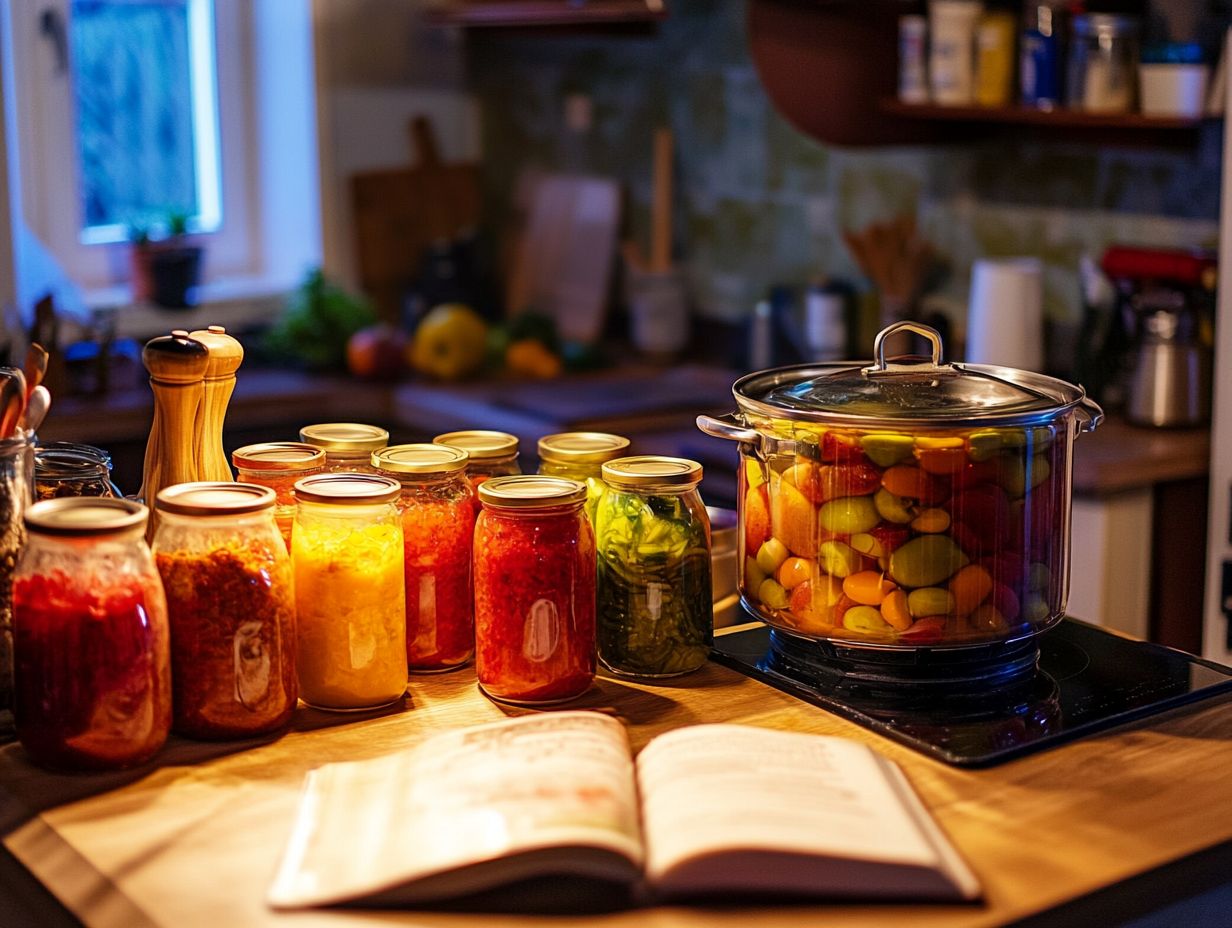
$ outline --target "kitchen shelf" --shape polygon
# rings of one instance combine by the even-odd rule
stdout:
[[[950,106],[905,103],[896,99],[882,99],[879,105],[882,112],[911,119],[939,121],[1068,128],[1160,131],[1192,131],[1200,127],[1205,120],[1201,118],[1148,116],[1138,113],[1099,114],[1065,109],[1044,110],[1019,106],[996,107]]]
[[[457,25],[467,27],[487,27],[598,26],[653,23],[666,18],[667,12],[664,0],[581,0],[575,3],[568,0],[455,0],[425,13],[427,21],[436,25]]]

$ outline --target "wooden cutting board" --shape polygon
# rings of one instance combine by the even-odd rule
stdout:
[[[507,309],[512,316],[530,310],[554,318],[560,338],[570,342],[594,343],[602,332],[616,250],[620,210],[620,188],[615,180],[603,177],[546,174],[537,181],[531,194],[527,223],[515,247],[515,258],[507,289]]]
[[[418,163],[408,168],[394,168],[357,173],[351,177],[352,211],[359,282],[385,320],[394,321],[400,317],[403,297],[419,267],[424,249],[436,240],[456,238],[460,233],[480,223],[482,202],[478,165],[466,162],[442,163],[431,123],[423,116],[411,121],[412,146]]]

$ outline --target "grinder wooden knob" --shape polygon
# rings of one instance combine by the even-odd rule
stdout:
[[[204,344],[191,338],[185,330],[175,330],[169,335],[150,340],[143,349],[142,360],[150,375],[151,388],[154,394],[154,416],[146,451],[140,495],[151,508],[159,490],[167,486],[200,479],[197,450],[200,444],[201,415],[204,397],[204,378],[209,360],[209,350]],[[151,513],[147,535],[152,538],[155,519]]]
[[[236,372],[243,361],[244,351],[239,341],[227,334],[223,326],[211,325],[207,329],[192,331],[189,337],[205,345],[210,353],[204,376],[204,398],[199,456],[199,479],[210,481],[233,481],[234,477],[223,446],[223,432],[228,405],[236,383]]]

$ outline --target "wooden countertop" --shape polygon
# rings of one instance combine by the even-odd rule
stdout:
[[[665,907],[569,919],[596,928],[711,928],[821,924],[841,926],[987,926],[1022,919],[1232,839],[1232,698],[1220,698],[985,770],[963,770],[941,764],[713,663],[676,685],[659,687],[605,679],[570,707],[604,708],[626,721],[635,750],[661,731],[693,723],[722,721],[851,737],[870,744],[899,765],[985,886],[985,901],[971,905],[774,905],[734,908]],[[57,777],[31,768],[18,744],[0,750],[0,828],[6,847],[85,923],[98,928],[281,926],[334,927],[389,924],[450,928],[551,928],[560,918],[502,914],[341,910],[278,914],[261,902],[289,832],[304,772],[324,762],[376,755],[418,742],[436,731],[493,720],[508,712],[479,695],[470,669],[412,679],[405,707],[370,717],[334,715],[301,708],[286,735],[255,746],[198,744],[174,738],[152,766],[119,774]],[[1132,882],[1124,896],[1142,892]]]
[[[344,377],[311,375],[293,371],[241,369],[227,419],[228,427],[256,427],[295,420],[368,419],[428,435],[461,428],[498,428],[518,435],[528,456],[539,436],[558,430],[597,429],[669,437],[678,454],[687,452],[713,467],[732,461],[730,444],[701,434],[692,423],[698,412],[724,412],[734,408],[729,389],[737,373],[703,365],[685,365],[674,368],[626,367],[546,381],[481,381],[452,385],[412,382],[391,385],[359,382]],[[1074,491],[1081,496],[1102,496],[1158,483],[1204,476],[1209,470],[1210,436],[1207,428],[1179,430],[1139,428],[1111,418],[1092,433],[1079,436],[1074,449]],[[102,444],[145,439],[151,422],[152,402],[150,391],[143,387],[100,398],[67,398],[56,401],[40,435],[44,440],[79,440]],[[660,451],[653,441],[643,450]]]

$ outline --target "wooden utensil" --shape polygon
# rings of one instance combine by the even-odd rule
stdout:
[[[202,411],[201,442],[198,453],[199,480],[232,482],[234,477],[223,446],[223,432],[228,404],[236,384],[236,372],[243,361],[244,351],[239,341],[227,334],[224,327],[213,325],[205,329],[191,332],[189,337],[204,344],[210,353],[204,377],[204,397]]]
[[[186,330],[175,330],[168,336],[158,337],[147,342],[142,355],[143,362],[150,375],[150,383],[154,396],[154,417],[146,450],[140,496],[152,510],[146,537],[153,538],[155,520],[152,508],[158,491],[167,486],[199,480],[198,451],[200,445],[205,372],[209,363],[209,349],[200,342],[190,338]]]
[[[49,410],[52,396],[46,386],[38,384],[30,392],[21,421],[21,427],[31,432],[36,432],[43,422]]]
[[[43,346],[36,342],[31,342],[28,348],[23,368],[26,380],[27,400],[36,387],[41,384],[47,370],[49,354]]]
[[[26,387],[24,374],[19,368],[0,368],[0,439],[7,439],[14,435],[24,412],[26,403]]]
[[[459,234],[480,224],[482,198],[478,165],[467,163],[442,163],[431,121],[421,116],[411,122],[410,132],[417,163],[412,166],[357,173],[350,179],[357,262],[361,287],[372,298],[384,319],[392,321],[400,317],[403,296],[419,267],[423,250],[436,240],[457,238]]]
[[[672,236],[673,160],[673,133],[669,127],[656,130],[654,144],[651,257],[651,270],[656,273],[665,273],[671,269]]]

